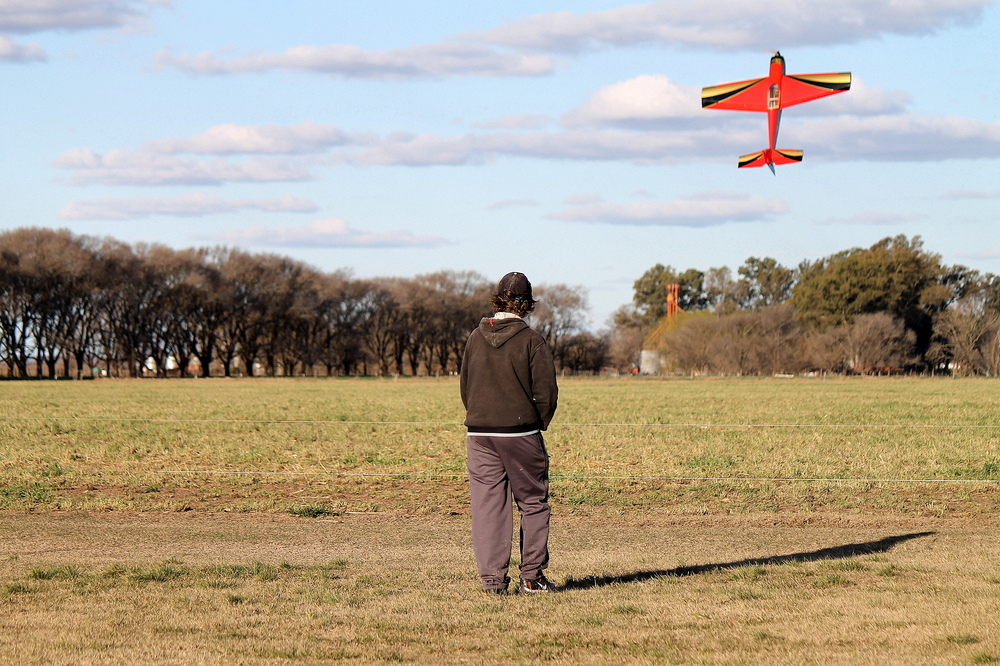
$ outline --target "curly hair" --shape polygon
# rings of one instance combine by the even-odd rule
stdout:
[[[526,316],[532,312],[537,301],[530,296],[524,295],[517,295],[507,289],[504,292],[495,294],[491,297],[491,304],[496,312],[509,312],[520,317]]]
[[[512,272],[505,275],[499,282],[495,293],[491,298],[491,304],[497,312],[509,312],[521,317],[531,313],[537,301],[532,297],[532,291],[530,282],[524,274],[516,272]]]

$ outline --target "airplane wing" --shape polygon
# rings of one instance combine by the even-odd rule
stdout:
[[[702,88],[702,107],[727,110],[752,111],[767,112],[768,88],[766,77]]]
[[[851,73],[846,71],[841,73],[806,74],[796,75],[783,75],[781,85],[781,108],[803,103],[826,96],[845,91],[850,89],[851,81]]]

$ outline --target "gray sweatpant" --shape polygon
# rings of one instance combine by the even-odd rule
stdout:
[[[520,577],[526,580],[535,580],[548,565],[548,540],[550,509],[548,503],[548,478],[549,460],[542,435],[538,434],[512,437],[473,435],[467,436],[468,468],[470,476],[473,548],[484,589],[505,588],[509,582],[508,573],[512,543],[513,515],[511,496],[521,512],[520,539]]]

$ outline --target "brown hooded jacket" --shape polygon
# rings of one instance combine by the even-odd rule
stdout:
[[[488,317],[483,319],[468,339],[461,369],[461,396],[467,411],[465,423],[470,432],[491,433],[516,433],[547,429],[556,409],[558,392],[552,355],[543,337],[519,318],[500,319]]]

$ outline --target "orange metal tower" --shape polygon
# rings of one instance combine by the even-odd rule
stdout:
[[[667,318],[671,319],[682,311],[679,305],[679,284],[669,284],[667,288]]]

